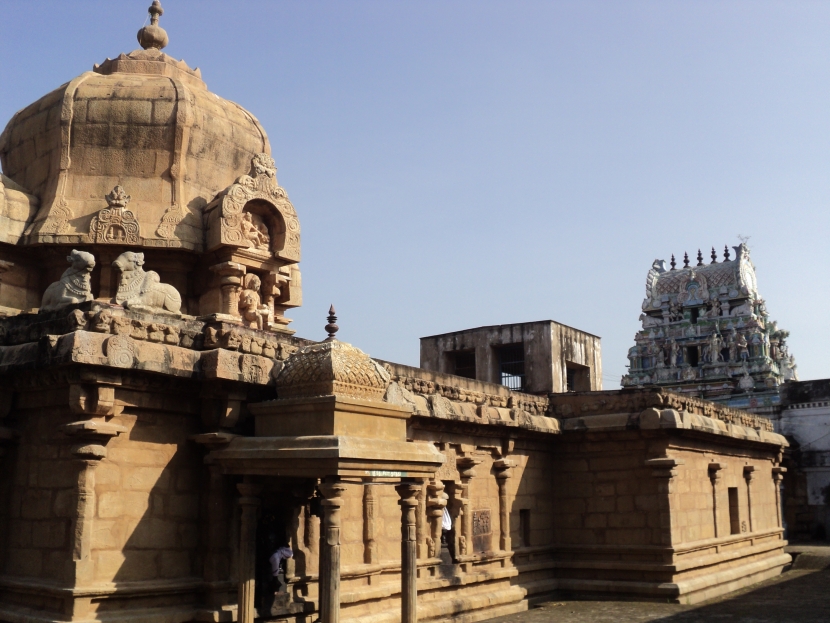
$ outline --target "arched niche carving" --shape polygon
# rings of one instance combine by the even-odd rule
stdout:
[[[268,251],[271,256],[293,262],[300,262],[300,227],[296,212],[284,189],[277,184],[275,163],[270,156],[263,153],[252,157],[251,175],[242,175],[236,183],[230,186],[221,200],[220,240],[223,244],[258,250]],[[267,245],[262,244],[254,232],[260,220],[267,227],[269,240]]]

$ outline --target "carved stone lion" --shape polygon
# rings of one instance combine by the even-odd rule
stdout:
[[[43,296],[40,311],[48,311],[94,299],[91,292],[90,275],[95,266],[95,257],[90,253],[73,249],[67,259],[71,266],[63,274],[60,280],[51,284],[46,290]]]
[[[179,314],[181,306],[181,296],[173,286],[161,283],[158,273],[151,271],[145,271],[142,267],[144,263],[144,253],[128,252],[121,253],[112,265],[121,272],[117,293],[113,302],[129,307],[144,307],[157,310],[164,310]]]

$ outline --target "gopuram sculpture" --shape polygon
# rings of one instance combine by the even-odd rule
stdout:
[[[641,352],[651,354],[653,345],[670,351],[669,370],[657,372],[658,362],[651,356],[635,357],[629,352],[629,372],[621,378],[623,387],[658,385],[741,408],[751,408],[755,413],[772,414],[780,403],[778,387],[787,380],[797,380],[794,363],[787,352],[786,339],[790,333],[779,329],[769,317],[764,300],[759,296],[756,277],[748,246],[743,242],[734,248],[734,260],[726,246],[721,262],[713,248],[710,263],[704,264],[702,253],[698,251],[697,264],[692,266],[687,253],[684,257],[684,266],[679,268],[673,255],[668,268],[665,261],[655,260],[647,276],[646,293],[641,315],[642,328],[634,338]]]
[[[688,386],[763,399],[767,380],[796,374],[781,331],[767,321],[745,248],[734,261],[677,270],[657,261],[650,272],[644,326],[630,352],[629,388],[602,393],[593,378],[565,393],[572,368],[562,369],[562,393],[526,393],[511,385],[378,360],[341,339],[333,305],[323,332],[306,339],[295,336],[284,313],[302,305],[300,225],[297,211],[279,185],[267,135],[251,112],[208,91],[200,72],[162,52],[170,39],[159,23],[163,7],[154,0],[138,37],[141,49],[108,58],[17,112],[0,135],[0,575],[0,623],[285,623],[403,623],[483,620],[517,613],[561,590],[694,603],[773,577],[789,564],[780,511],[781,455],[787,443],[764,418],[693,396]],[[273,555],[286,547],[293,553],[275,569],[284,592],[275,591]],[[240,46],[240,42],[212,35],[215,46]],[[639,384],[671,382],[681,393]],[[599,336],[589,339],[599,371]],[[455,341],[452,349],[469,354],[469,345]]]

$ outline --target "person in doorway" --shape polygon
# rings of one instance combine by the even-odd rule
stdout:
[[[452,518],[448,509],[446,506],[444,506],[442,520],[442,544],[446,546],[452,558],[455,559],[454,544]]]
[[[279,578],[280,568],[283,561],[290,558],[293,558],[293,552],[291,548],[286,546],[277,548],[269,559],[273,578],[272,583],[275,592],[285,592],[285,582],[280,582]]]

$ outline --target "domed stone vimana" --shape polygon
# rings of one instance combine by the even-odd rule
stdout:
[[[16,113],[0,135],[0,588],[0,623],[255,623],[396,623],[478,621],[519,612],[559,591],[688,603],[708,599],[778,574],[792,560],[784,550],[780,489],[785,441],[764,417],[651,386],[601,392],[600,337],[551,321],[489,327],[422,338],[422,368],[376,360],[341,340],[333,305],[320,342],[295,336],[284,313],[301,304],[300,231],[297,213],[278,182],[266,132],[250,112],[208,91],[199,71],[161,51],[171,39],[158,22],[164,9],[154,0],[135,51],[106,60]]]
[[[169,37],[157,23],[161,8],[156,1],[151,8],[153,22],[138,33],[143,49],[108,59],[14,114],[0,136],[0,160],[3,172],[0,193],[0,260],[4,269],[0,305],[7,314],[38,309],[46,286],[60,278],[72,249],[93,253],[97,262],[88,280],[94,300],[109,301],[115,297],[121,277],[111,264],[123,252],[143,253],[144,270],[152,270],[181,294],[180,313],[192,316],[218,315],[243,319],[247,325],[284,331],[290,321],[282,314],[300,303],[300,229],[297,215],[285,191],[279,186],[266,132],[251,112],[209,91],[198,70],[161,52]],[[256,293],[239,304],[237,291],[249,284]],[[115,188],[121,188],[118,201],[112,199]]]

